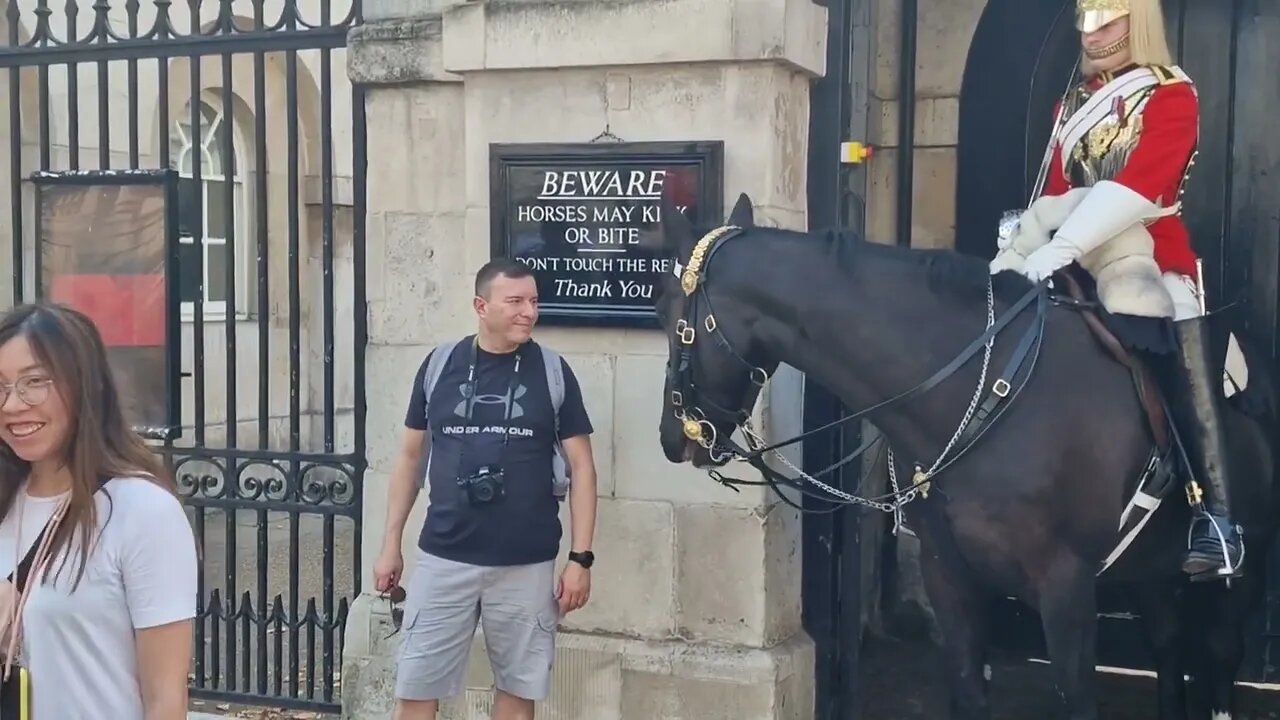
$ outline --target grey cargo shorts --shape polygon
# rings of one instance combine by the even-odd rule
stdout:
[[[523,699],[542,700],[549,695],[559,609],[554,593],[554,560],[538,564],[500,567],[477,566],[448,560],[418,550],[415,568],[406,593],[402,643],[397,659],[395,693],[400,700],[434,700],[460,695],[464,691],[470,648],[479,622],[498,690]]]

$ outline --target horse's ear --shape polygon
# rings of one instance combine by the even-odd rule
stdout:
[[[688,219],[674,203],[669,195],[664,194],[660,205],[661,221],[660,225],[664,248],[669,254],[679,257],[683,256],[690,252],[695,240],[692,227]]]
[[[741,193],[738,198],[728,219],[728,224],[742,228],[749,228],[754,226],[754,220],[752,203],[747,194]]]

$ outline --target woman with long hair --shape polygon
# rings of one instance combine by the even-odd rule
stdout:
[[[81,313],[59,305],[35,304],[18,307],[0,318],[0,579],[0,652],[6,677],[19,666],[30,674],[32,720],[69,720],[92,717],[119,720],[176,720],[187,716],[187,687],[197,589],[196,541],[166,468],[127,424],[101,336],[91,320]]]

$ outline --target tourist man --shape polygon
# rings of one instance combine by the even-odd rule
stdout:
[[[435,348],[420,366],[411,388],[403,440],[390,480],[386,532],[374,572],[376,590],[385,593],[398,585],[403,568],[402,534],[424,473],[430,501],[406,595],[395,687],[397,720],[435,719],[439,700],[464,691],[469,649],[479,621],[496,682],[493,720],[533,720],[534,702],[548,697],[558,622],[565,614],[583,606],[588,599],[597,495],[590,436],[592,428],[575,376],[562,358],[530,339],[539,314],[536,281],[525,265],[501,258],[485,265],[476,275],[474,306],[478,319],[478,333]],[[571,547],[562,573],[554,575],[562,532],[557,497],[564,492],[565,473],[555,469],[559,458],[571,481],[567,493],[571,517]]]

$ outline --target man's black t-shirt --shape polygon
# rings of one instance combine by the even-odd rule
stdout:
[[[511,354],[493,354],[477,347],[472,419],[468,421],[464,395],[474,340],[470,336],[456,343],[427,403],[423,383],[430,355],[423,361],[415,377],[405,421],[407,427],[430,431],[429,507],[419,541],[420,549],[447,559],[476,565],[497,566],[538,563],[556,558],[562,531],[552,484],[552,460],[555,420],[541,351],[532,340]],[[565,392],[560,412],[560,438],[592,433],[592,428],[576,378],[562,358]],[[487,465],[503,468],[505,497],[494,503],[473,505],[457,482]],[[518,379],[512,383],[517,353],[519,357]],[[505,422],[508,392],[511,398],[509,422]],[[504,431],[509,431],[509,441],[504,449]]]

